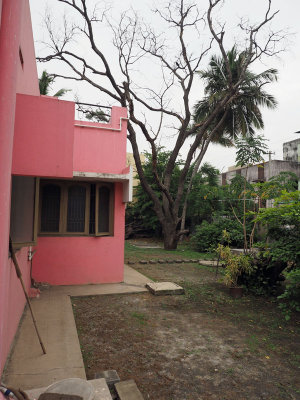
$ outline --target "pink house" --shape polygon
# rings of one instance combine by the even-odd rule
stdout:
[[[25,304],[25,300],[8,251],[9,235],[11,235],[27,290],[30,291],[31,280],[59,285],[119,282],[123,281],[124,246],[124,223],[125,203],[131,200],[131,174],[126,164],[126,145],[127,113],[125,108],[112,107],[110,120],[107,124],[74,120],[75,103],[45,96],[40,96],[34,50],[29,5],[29,0],[0,0],[0,179],[1,185],[0,200],[0,374],[1,374]]]

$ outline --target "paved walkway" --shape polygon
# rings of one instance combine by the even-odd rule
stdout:
[[[109,294],[134,293],[147,291],[145,284],[151,280],[125,264],[124,271],[124,283],[111,284],[64,286],[55,286],[43,291],[40,297],[32,300],[32,306],[35,314],[39,329],[47,354],[43,354],[33,326],[30,314],[27,309],[18,331],[13,350],[2,379],[8,386],[25,389],[44,387],[58,380],[73,377],[86,379],[85,371],[71,305],[70,296],[83,296]]]

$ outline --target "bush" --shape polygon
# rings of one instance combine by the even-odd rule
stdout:
[[[225,230],[230,233],[231,243],[232,247],[243,247],[243,234],[241,226],[236,220],[231,219],[226,216],[215,216],[212,222],[203,221],[201,225],[197,226],[194,233],[191,238],[191,242],[194,249],[200,252],[207,252],[216,249],[218,244],[222,242],[222,232]]]
[[[300,268],[297,268],[285,273],[286,281],[286,288],[283,294],[277,298],[284,301],[279,304],[279,306],[285,315],[285,319],[288,320],[290,319],[292,311],[300,311]]]

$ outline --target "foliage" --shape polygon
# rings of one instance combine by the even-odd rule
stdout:
[[[39,79],[39,86],[40,94],[43,95],[49,95],[49,90],[51,87],[55,79],[55,76],[48,74],[46,70],[45,69],[42,73],[41,77]],[[69,91],[71,90],[63,88],[59,90],[52,96],[55,97],[61,97]]]
[[[269,241],[259,244],[260,252],[254,259],[254,265],[252,274],[248,277],[244,277],[244,283],[250,290],[259,293],[276,293],[278,283],[283,279],[282,272],[288,280],[285,293],[278,298],[286,300],[280,306],[283,310],[286,316],[289,317],[291,310],[297,310],[298,305],[294,295],[299,294],[299,282],[300,248],[299,242],[300,232],[300,191],[291,192],[283,191],[281,195],[275,199],[273,208],[261,209],[255,220],[265,225],[267,229],[266,235]]]
[[[225,266],[224,282],[228,286],[238,286],[239,282],[239,279],[242,274],[250,275],[252,268],[251,258],[249,255],[241,254],[233,254],[229,246],[230,240],[230,234],[229,236],[226,230],[223,233],[223,240],[228,242],[227,245],[222,244],[218,243],[217,252],[220,258],[223,262]]]
[[[213,217],[211,222],[203,221],[201,225],[197,226],[194,233],[191,238],[191,243],[193,247],[198,251],[204,252],[209,251],[216,248],[218,244],[222,241],[223,231],[226,230],[230,232],[231,238],[231,242],[233,246],[240,247],[243,245],[243,234],[241,230],[238,222],[229,215],[217,213],[214,213]]]
[[[245,136],[254,135],[254,129],[263,129],[264,125],[261,112],[260,107],[264,106],[271,109],[276,107],[277,103],[274,97],[263,90],[262,88],[267,82],[277,81],[277,69],[269,69],[259,74],[255,74],[248,68],[245,74],[245,79],[234,99],[228,107],[221,110],[213,121],[210,130],[220,122],[224,118],[222,122],[214,136],[214,141],[219,141],[219,139],[230,141],[237,139],[240,135]],[[208,69],[202,71],[198,71],[199,76],[206,82],[205,91],[205,97],[201,100],[197,102],[194,108],[194,118],[196,122],[202,121],[211,111],[222,97],[227,88],[227,67],[224,58],[213,55],[210,61]],[[228,62],[232,78],[232,83],[235,84],[240,80],[240,74],[246,55],[244,51],[238,52],[237,48],[235,45],[231,50],[227,52]]]
[[[279,304],[279,306],[285,315],[285,319],[288,320],[291,318],[291,312],[294,311],[300,312],[300,267],[297,268],[285,273],[286,281],[286,285],[285,292],[277,298],[284,301]]]
[[[280,197],[276,198],[274,202],[274,207],[271,208],[261,209],[259,214],[255,220],[258,221],[267,226],[267,234],[269,238],[269,243],[266,245],[265,256],[270,258],[270,262],[279,262],[287,264],[287,263],[291,262],[299,266],[300,264],[300,247],[299,243],[300,231],[300,191],[291,192],[283,191]]]
[[[142,231],[147,235],[151,236],[152,235],[159,237],[161,236],[161,226],[157,216],[153,208],[153,203],[148,194],[144,190],[141,184],[139,183],[134,192],[134,201],[126,207],[126,225],[132,224],[133,228],[133,231]],[[157,197],[161,199],[162,195],[153,175],[152,162],[152,154],[145,151],[145,160],[143,164],[143,169],[145,176],[151,187],[156,193]],[[166,165],[166,164],[170,155],[170,151],[166,151],[162,146],[158,152],[157,161],[157,169],[161,179]],[[171,193],[176,193],[177,187],[178,177],[180,173],[181,159],[176,164],[172,178],[170,188]]]
[[[263,136],[260,135],[256,136],[251,136],[243,138],[236,139],[236,145],[237,149],[236,154],[236,165],[243,167],[255,164],[263,160],[263,155],[268,153],[267,152],[268,147],[265,143],[266,139]]]
[[[101,109],[97,109],[95,110],[89,110],[85,112],[85,116],[88,120],[92,120],[98,122],[108,122],[108,119],[105,114]]]
[[[203,220],[211,221],[212,219],[213,213],[222,209],[222,202],[218,201],[222,198],[222,188],[218,185],[219,171],[208,163],[204,163],[197,174],[195,175],[187,200],[187,228],[191,231],[195,230],[195,226],[201,224]]]

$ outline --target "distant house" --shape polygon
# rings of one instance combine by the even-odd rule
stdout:
[[[1,184],[0,201],[0,376],[24,308],[25,300],[8,252],[9,235],[11,236],[26,288],[30,292],[31,278],[39,282],[47,282],[54,285],[64,285],[117,282],[123,281],[124,256],[124,227],[125,205],[132,198],[132,180],[130,168],[126,166],[126,146],[127,112],[125,108],[112,107],[110,120],[107,124],[74,120],[75,103],[45,96],[40,97],[28,0],[0,0],[0,180]],[[32,266],[30,260],[33,253]]]
[[[220,174],[220,184],[223,185],[230,183],[231,179],[235,177],[238,173],[239,174],[245,177],[247,173],[247,180],[250,182],[261,182],[268,181],[272,177],[277,175],[281,172],[291,172],[297,175],[298,179],[298,185],[300,188],[300,139],[297,139],[283,144],[283,160],[272,160],[260,163],[252,166],[246,167],[229,167],[227,172]]]

